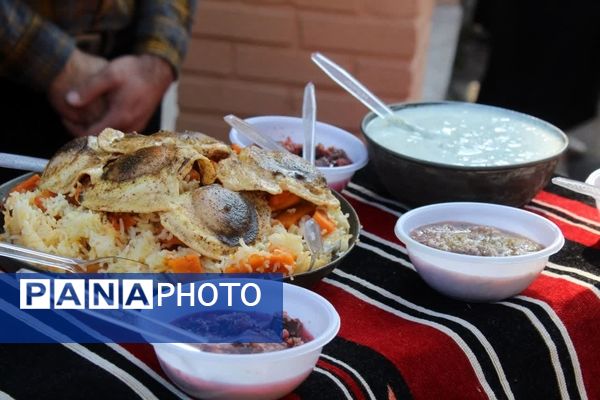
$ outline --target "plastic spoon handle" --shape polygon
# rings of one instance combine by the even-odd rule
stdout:
[[[224,117],[225,122],[226,122],[240,133],[264,149],[269,150],[280,151],[285,152],[287,151],[283,146],[269,138],[261,134],[251,125],[234,115],[231,114]]]
[[[580,181],[565,178],[557,177],[552,179],[552,182],[557,185],[582,194],[590,196],[596,198],[600,198],[600,188]]]
[[[319,52],[316,52],[311,55],[311,59],[332,79],[356,98],[360,101],[368,108],[380,117],[385,118],[394,114],[392,110],[361,83],[343,68]]]
[[[306,86],[304,91],[303,108],[303,125],[304,135],[303,158],[314,166],[315,160],[315,135],[316,113],[316,108],[315,89],[313,83],[309,82]]]
[[[45,159],[21,155],[6,153],[0,153],[0,167],[20,170],[38,172],[42,172],[45,168],[49,160]]]
[[[323,249],[323,242],[320,227],[313,218],[308,217],[302,225],[302,229],[304,238],[309,248],[311,255],[311,260],[310,265],[308,271],[312,270],[314,266],[317,257],[322,253]]]

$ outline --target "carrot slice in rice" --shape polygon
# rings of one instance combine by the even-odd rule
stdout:
[[[31,191],[36,189],[38,185],[41,178],[39,174],[35,174],[30,177],[24,181],[16,185],[11,189],[10,193],[14,192],[21,193]]]
[[[275,218],[283,224],[286,229],[288,229],[293,225],[297,225],[300,219],[305,215],[311,214],[314,211],[315,207],[312,203],[301,203],[292,210],[291,208],[286,210],[279,213]]]
[[[334,221],[327,215],[325,211],[317,209],[313,215],[314,220],[318,223],[322,231],[325,231],[325,234],[330,234],[336,230],[336,225]]]
[[[287,191],[282,192],[282,193],[274,195],[270,197],[268,202],[270,207],[273,211],[277,211],[289,208],[299,203],[302,199],[299,196]]]
[[[203,267],[200,258],[199,254],[188,254],[181,257],[167,259],[166,263],[172,272],[179,273],[199,273],[203,272]]]
[[[51,198],[56,196],[56,194],[46,189],[43,189],[40,194],[35,197],[33,201],[36,206],[40,209],[45,212],[46,211],[46,207],[44,206],[43,201],[45,199]]]
[[[115,230],[120,231],[120,221],[123,221],[123,227],[126,232],[130,227],[135,225],[136,221],[133,215],[129,213],[107,213],[108,218]]]

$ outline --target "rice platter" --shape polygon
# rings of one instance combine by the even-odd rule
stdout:
[[[104,272],[223,272],[228,273],[275,272],[290,276],[307,271],[310,265],[310,251],[302,236],[301,226],[308,217],[314,218],[321,228],[325,246],[315,263],[315,269],[325,265],[347,251],[350,238],[348,218],[341,210],[340,202],[327,187],[326,181],[318,170],[293,154],[266,151],[253,146],[233,151],[231,147],[204,134],[193,132],[178,133],[162,131],[149,136],[125,133],[107,128],[99,136],[78,138],[68,143],[55,154],[41,176],[35,175],[13,188],[4,204],[4,231],[1,240],[59,255],[87,259],[116,256],[138,261],[146,265],[137,267],[111,262],[96,266],[96,270]]]

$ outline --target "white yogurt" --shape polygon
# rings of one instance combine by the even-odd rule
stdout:
[[[566,140],[562,133],[551,125],[522,114],[499,108],[467,103],[439,103],[406,107],[396,110],[394,117],[384,119],[375,117],[366,127],[366,134],[379,145],[406,156],[432,162],[460,166],[501,166],[518,164],[536,161],[557,155],[565,146]],[[401,122],[395,121],[395,117],[429,132],[426,134],[406,129]]]

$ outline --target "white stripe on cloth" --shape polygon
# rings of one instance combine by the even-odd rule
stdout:
[[[356,246],[363,248],[372,252],[380,256],[388,259],[391,261],[399,263],[408,268],[414,271],[415,269],[411,263],[401,258],[394,256],[375,246],[358,241]]]
[[[403,214],[387,207],[379,203],[363,199],[363,198],[357,195],[346,190],[343,190],[342,193],[343,195],[354,199],[382,210],[393,215],[397,217],[399,217]]]
[[[380,302],[370,298],[359,291],[347,285],[329,278],[324,278],[322,281],[343,290],[357,298],[380,309],[407,320],[429,326],[445,334],[455,341],[461,350],[462,350],[472,366],[474,372],[482,387],[487,395],[489,399],[498,399],[489,385],[484,375],[483,370],[476,357],[470,348],[459,335],[445,326],[435,322],[420,318],[414,317]],[[515,399],[510,389],[507,394],[507,398]]]
[[[557,264],[551,262],[547,262],[547,267],[558,270],[571,273],[576,274],[585,278],[599,282],[600,282],[600,276],[598,276],[586,271],[580,270],[576,268],[568,267]]]
[[[565,223],[587,231],[592,233],[596,235],[600,235],[600,230],[597,230],[588,226],[571,221],[563,217],[561,217],[556,214],[541,208],[533,206],[527,205],[524,208],[535,211]]]
[[[579,280],[570,276],[562,275],[553,273],[549,271],[543,271],[543,274],[556,278],[566,280],[570,282],[588,289],[600,300],[600,290],[593,285]]]
[[[508,307],[516,309],[524,314],[528,318],[535,329],[539,332],[549,351],[551,362],[557,379],[559,391],[562,399],[566,399],[570,397],[566,386],[566,381],[555,344],[550,335],[543,325],[531,310],[523,306],[516,304],[503,301],[497,302],[497,303]]]
[[[76,354],[108,372],[126,385],[143,400],[158,399],[153,393],[140,382],[131,375],[117,366],[99,356],[80,344],[74,343],[72,339],[35,318],[30,316],[4,300],[0,298],[0,305],[2,310],[19,320],[51,338]]]
[[[542,308],[550,318],[558,329],[568,350],[571,359],[579,394],[581,399],[587,399],[587,396],[581,370],[581,368],[576,351],[570,336],[566,328],[561,320],[554,310],[544,301],[526,296],[519,295],[515,297],[536,304]]]
[[[600,228],[600,222],[595,221],[581,216],[566,209],[552,204],[547,202],[541,201],[534,198],[531,202],[549,208],[553,209],[569,216],[582,222],[588,223],[589,224],[594,225]]]
[[[328,371],[325,370],[318,367],[314,367],[314,371],[322,374],[326,376],[334,382],[341,390],[345,396],[346,399],[351,400],[352,400],[352,397],[345,385],[341,382],[338,378]]]
[[[390,198],[384,197],[364,187],[356,184],[352,182],[348,183],[348,187],[352,189],[360,192],[374,198],[376,200],[408,210],[411,208],[408,206],[395,200]]]
[[[370,387],[363,377],[353,368],[346,363],[340,360],[326,354],[322,353],[320,356],[332,362],[341,366],[348,371],[353,374],[362,385],[365,389],[370,399],[376,400],[375,396]]]
[[[396,243],[389,241],[378,236],[363,229],[362,228],[361,233],[361,234],[370,239],[375,240],[404,254],[407,254],[407,251],[405,247]]]
[[[0,390],[0,400],[15,400],[15,399],[6,393]]]

